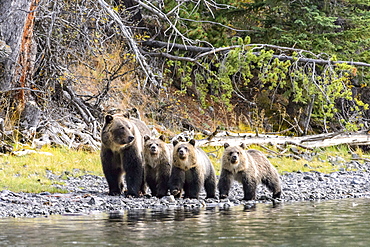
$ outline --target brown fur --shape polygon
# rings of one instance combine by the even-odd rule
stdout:
[[[174,141],[173,162],[172,170],[169,185],[171,194],[177,196],[181,195],[183,189],[185,193],[184,197],[194,198],[198,198],[201,188],[204,187],[209,198],[215,197],[216,177],[214,168],[206,153],[202,149],[195,147],[195,140],[192,139],[188,142],[180,142]]]
[[[112,120],[103,127],[102,134],[102,142],[105,147],[109,147],[110,150],[117,152],[124,148],[133,145],[129,139],[130,136],[134,137],[137,136],[141,137],[141,132],[137,124],[139,124],[138,120],[126,118],[124,115],[119,114],[111,115]],[[135,144],[137,144],[138,151],[142,153],[143,142],[142,138],[135,138]],[[123,127],[125,128],[125,132],[121,134],[118,134],[119,129]],[[141,129],[145,128],[144,126],[140,126]]]
[[[281,193],[281,188],[279,176],[277,170],[272,165],[264,154],[257,150],[244,150],[245,146],[243,144],[239,146],[230,146],[227,143],[224,145],[225,149],[222,159],[222,165],[219,185],[220,197],[223,198],[227,197],[231,186],[231,181],[234,179],[243,184],[244,195],[244,199],[247,200],[255,199],[257,186],[261,183],[267,186],[269,190],[273,192],[273,197],[276,198],[280,197]]]
[[[101,135],[102,143],[100,155],[104,173],[109,186],[109,195],[118,195],[122,193],[123,187],[122,176],[126,172],[127,195],[138,196],[139,192],[144,193],[143,166],[143,159],[142,155],[143,147],[143,134],[150,134],[149,130],[143,122],[137,119],[129,118],[128,115],[117,114],[113,115],[106,115],[105,122]]]
[[[145,180],[149,187],[153,196],[162,197],[167,195],[168,187],[168,181],[170,176],[172,164],[172,155],[173,145],[165,143],[165,138],[162,134],[158,139],[153,139],[146,135],[144,138],[145,142],[144,144],[144,148],[145,172]]]
[[[201,150],[194,148],[194,146],[188,142],[179,142],[175,147],[173,153],[173,165],[185,171],[190,170],[188,169],[194,168],[198,166],[198,159],[201,159],[202,161],[207,158],[203,155],[203,154]],[[184,150],[184,153],[180,156],[179,151],[180,149]]]

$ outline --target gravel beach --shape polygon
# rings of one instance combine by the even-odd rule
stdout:
[[[89,175],[84,175],[80,177],[71,176],[64,180],[50,173],[48,177],[58,182],[58,187],[68,190],[70,193],[62,194],[52,194],[48,192],[44,192],[36,194],[32,193],[16,193],[5,190],[0,192],[0,217],[45,217],[56,214],[69,215],[80,215],[101,212],[113,214],[120,213],[124,210],[137,209],[164,209],[181,207],[190,208],[210,208],[214,207],[225,208],[243,204],[247,207],[252,207],[258,203],[279,203],[299,201],[318,200],[327,200],[349,198],[370,197],[370,161],[362,164],[353,161],[346,166],[358,169],[355,171],[340,171],[327,174],[316,172],[302,172],[286,173],[281,176],[282,186],[283,192],[281,200],[275,201],[270,198],[271,194],[264,186],[259,185],[257,195],[257,201],[242,201],[243,193],[241,184],[234,182],[229,198],[221,200],[217,199],[205,199],[205,193],[202,193],[199,200],[193,199],[174,199],[171,195],[160,199],[155,197],[145,196],[138,198],[127,198],[123,196],[107,196],[108,189],[106,181],[104,177]],[[60,182],[65,182],[61,186]]]

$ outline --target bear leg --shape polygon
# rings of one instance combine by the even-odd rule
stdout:
[[[257,180],[247,176],[248,175],[244,172],[242,172],[242,182],[244,194],[244,196],[243,200],[253,200],[256,198]]]
[[[268,189],[273,193],[273,197],[274,199],[282,197],[281,196],[281,186],[279,178],[277,172],[275,173],[271,173],[269,177],[265,178],[262,182],[264,184],[265,184]]]
[[[144,174],[144,170],[143,161],[140,154],[135,146],[133,146],[123,150],[121,153],[121,159],[122,165],[126,174],[125,175],[126,184],[127,188],[127,196],[139,197],[140,192],[145,193],[145,187]]]
[[[206,193],[206,198],[215,198],[216,188],[216,178],[215,173],[213,169],[210,169],[210,174],[208,174],[208,176],[205,180],[204,185]]]
[[[139,159],[138,157],[128,156],[132,158],[129,160],[124,160],[123,158],[123,166],[126,173],[125,176],[126,183],[127,189],[127,195],[130,196],[138,197],[139,195],[140,190],[144,189],[144,173],[142,163]],[[142,191],[143,193],[146,191]]]
[[[114,174],[105,174],[106,179],[108,184],[109,189],[109,193],[107,194],[114,196],[121,195],[123,188],[122,176],[123,172],[119,171],[118,171]]]
[[[171,173],[171,165],[168,163],[160,166],[157,172],[157,197],[160,198],[167,195],[168,189],[169,180]]]
[[[151,191],[152,196],[157,196],[157,186],[156,177],[156,173],[155,169],[147,165],[145,171],[145,180]]]
[[[139,167],[136,167],[136,168],[128,170],[126,170],[125,179],[126,179],[127,191],[127,195],[130,196],[138,197],[139,196],[139,192],[142,188],[143,187],[142,183],[143,179],[143,169]]]
[[[233,174],[229,171],[225,169],[222,169],[221,171],[220,178],[218,184],[219,195],[220,199],[223,199],[228,197],[231,186],[233,179]]]
[[[185,194],[184,195],[185,198],[192,198],[197,199],[199,198],[199,194],[204,183],[204,174],[203,174],[196,168],[191,168],[191,169],[185,172],[185,183],[184,190]]]
[[[144,169],[143,168],[142,177],[141,181],[142,181],[139,192],[139,195],[146,195],[146,192],[147,188],[144,175],[145,175]]]
[[[122,167],[120,166],[120,162],[118,158],[113,155],[113,153],[108,150],[104,150],[101,154],[101,160],[103,168],[103,171],[107,181],[109,189],[109,195],[113,195],[114,196],[119,195],[122,193],[123,187],[122,177],[123,173]]]
[[[180,197],[181,196],[181,192],[184,186],[185,180],[185,171],[177,167],[174,167],[173,165],[171,172],[170,178],[169,181],[169,185],[170,193],[176,197]]]

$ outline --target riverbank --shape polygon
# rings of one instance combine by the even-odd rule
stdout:
[[[268,198],[272,195],[264,186],[259,186],[257,194],[258,201],[248,202],[240,200],[243,197],[242,186],[235,182],[232,187],[229,198],[224,200],[214,199],[178,199],[176,200],[171,196],[160,199],[154,197],[126,198],[123,196],[107,196],[108,187],[105,178],[100,176],[86,175],[79,177],[70,176],[65,180],[58,176],[49,173],[49,178],[56,181],[56,186],[69,191],[67,194],[52,194],[48,192],[44,192],[36,194],[32,193],[16,193],[5,190],[0,192],[0,217],[45,217],[55,214],[64,214],[71,215],[90,214],[96,212],[104,212],[113,214],[120,214],[123,210],[138,209],[164,209],[181,207],[190,208],[216,207],[227,208],[236,205],[244,204],[247,208],[252,207],[257,203],[278,203],[313,200],[326,200],[350,198],[370,197],[370,172],[370,161],[362,164],[355,164],[358,169],[357,171],[340,171],[328,174],[317,172],[300,172],[286,173],[281,176],[283,193],[280,201],[272,201]],[[202,198],[206,197],[204,193],[200,197]],[[64,181],[64,185],[59,184]]]

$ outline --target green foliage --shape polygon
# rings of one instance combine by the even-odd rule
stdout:
[[[325,65],[317,65],[313,63],[308,63],[303,66],[299,63],[281,60],[273,57],[275,51],[248,45],[249,39],[244,40],[240,38],[235,41],[239,46],[229,51],[220,64],[216,60],[203,61],[202,66],[195,68],[193,64],[184,62],[177,62],[180,67],[177,71],[182,85],[181,89],[185,91],[190,87],[195,86],[203,106],[207,108],[207,95],[211,95],[214,101],[224,103],[231,109],[233,108],[230,101],[236,88],[256,87],[257,94],[267,89],[270,95],[279,94],[296,104],[296,108],[306,110],[312,103],[312,111],[310,116],[312,120],[320,125],[326,130],[336,124],[348,130],[357,130],[362,127],[361,118],[362,110],[369,107],[358,99],[353,100],[350,83],[350,79],[356,72],[356,68],[347,64]],[[345,112],[336,106],[338,102],[351,106]],[[209,70],[214,62],[215,71]],[[270,97],[270,104],[274,103],[274,97]],[[298,58],[299,54],[292,54]],[[275,129],[281,127],[275,125]]]
[[[252,102],[266,89],[270,101],[267,105],[281,104],[274,109],[281,109],[284,114],[294,103],[294,113],[288,121],[296,118],[303,122],[309,118],[316,126],[325,130],[338,127],[350,130],[362,129],[362,113],[369,107],[360,100],[352,96],[353,79],[356,78],[356,86],[370,84],[368,69],[362,69],[361,74],[352,66],[345,64],[323,64],[297,62],[301,58],[330,60],[367,61],[370,57],[370,20],[369,1],[353,0],[329,1],[309,0],[295,1],[257,0],[229,1],[223,0],[210,7],[202,2],[183,2],[179,7],[175,1],[165,1],[165,10],[173,14],[177,6],[178,28],[191,39],[204,41],[217,47],[238,45],[234,49],[216,56],[202,58],[197,65],[183,61],[175,72],[177,77],[181,82],[181,90],[184,92],[191,88],[196,91],[203,107],[208,107],[208,98],[226,104],[230,110],[234,108],[230,101],[236,93]],[[278,49],[265,45],[251,46],[252,42],[256,44],[271,44],[277,46],[297,48],[289,50]],[[297,61],[280,60],[276,56],[296,56]],[[275,102],[277,97],[289,99],[288,106]],[[254,91],[248,98],[245,93]]]
[[[312,51],[316,53],[324,52],[338,55],[339,59],[351,57],[355,60],[360,60],[362,52],[368,51],[369,42],[370,16],[369,8],[370,4],[369,1],[347,0],[336,1],[320,0],[284,1],[269,0],[265,1],[260,0],[256,0],[245,3],[241,2],[236,5],[238,9],[237,13],[243,15],[243,18],[239,18],[240,22],[236,22],[234,26],[243,27],[250,24],[249,28],[256,29],[255,33],[249,34],[254,42],[260,42],[291,47],[293,46]],[[235,15],[237,11],[233,10],[229,15]],[[343,49],[349,45],[353,49]],[[356,54],[352,53],[356,50]]]
[[[314,63],[309,66],[305,67],[295,67],[293,71],[290,75],[291,87],[290,91],[292,91],[294,97],[292,98],[293,102],[302,103],[306,105],[313,103],[312,118],[316,121],[321,122],[325,129],[328,121],[335,122],[339,124],[344,124],[344,128],[348,130],[357,130],[361,125],[354,119],[346,118],[344,114],[340,114],[339,110],[336,106],[336,102],[340,101],[340,100],[354,103],[350,112],[358,112],[359,117],[361,113],[360,107],[368,108],[366,105],[359,101],[352,101],[352,92],[350,86],[350,77],[354,74],[355,68],[346,64],[338,64],[335,66],[325,65],[327,66],[316,66]]]

